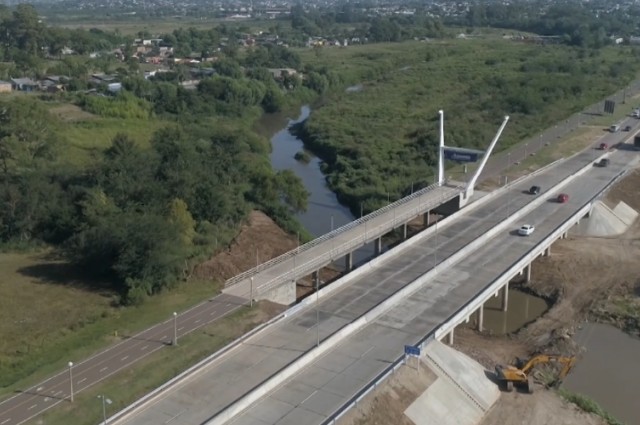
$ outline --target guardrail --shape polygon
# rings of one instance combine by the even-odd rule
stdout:
[[[288,252],[265,262],[252,269],[244,272],[229,279],[225,283],[225,289],[256,274],[274,265],[282,262],[302,252],[304,252],[338,235],[370,220],[382,214],[421,196],[441,186],[437,184],[432,184],[406,197],[400,199],[367,215],[344,225],[307,243],[302,245],[296,249]]]
[[[365,396],[375,389],[404,364],[406,356],[402,354],[396,360],[373,379],[372,382],[362,388],[351,398],[324,421],[323,420],[322,425],[327,425],[334,424],[352,408],[358,404]],[[592,203],[599,198],[613,185],[629,171],[624,169],[602,189],[588,201],[574,214],[554,229],[551,234],[536,246],[544,245],[547,241],[551,241],[549,244],[558,238],[557,232],[562,228],[562,232],[566,231],[565,226],[579,215],[584,215],[585,208],[590,208]],[[469,307],[478,299],[483,296],[491,296],[495,293],[494,280],[487,285],[476,297],[466,303],[449,317],[445,323],[453,322],[460,319],[464,320],[467,316],[478,308],[477,306]],[[423,348],[431,342],[441,336],[446,335],[446,332],[441,331],[445,326],[443,326],[430,332],[413,345]],[[534,247],[516,261],[515,265],[510,268],[508,272],[519,271],[522,267],[521,262],[538,248]]]

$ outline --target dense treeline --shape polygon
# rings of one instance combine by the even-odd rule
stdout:
[[[324,160],[329,186],[359,215],[361,202],[366,212],[370,211],[415,189],[432,183],[436,160],[438,109],[445,109],[447,145],[485,149],[505,114],[512,117],[500,141],[500,150],[537,132],[592,103],[598,101],[633,79],[640,61],[640,51],[629,48],[589,50],[559,46],[536,46],[494,39],[487,41],[460,41],[433,44],[413,43],[364,48],[376,62],[385,62],[387,57],[403,57],[403,64],[364,83],[361,91],[335,93],[298,129],[307,145]],[[339,64],[362,60],[363,52],[354,48],[350,53],[351,61],[342,53],[334,59],[328,53],[322,60],[339,72],[343,69]]]
[[[361,9],[357,9],[351,4],[347,3],[334,9],[305,11],[304,7],[299,3],[291,8],[291,27],[309,36],[336,37],[341,41],[345,39],[366,39],[372,42],[393,42],[412,39],[416,37],[441,37],[445,34],[444,27],[439,19],[429,15],[423,10],[411,15],[371,16]],[[355,28],[347,29],[337,24],[353,23]]]
[[[638,29],[638,17],[640,13],[640,8],[634,6],[629,10],[610,7],[603,10],[602,5],[596,5],[592,8],[588,3],[570,2],[564,2],[548,6],[546,2],[536,1],[520,1],[507,3],[491,2],[476,3],[471,6],[464,20],[454,19],[449,19],[449,22],[463,25],[515,29],[551,36],[560,36],[565,43],[578,46],[591,47],[599,47],[612,43],[610,36],[627,37],[634,34]]]
[[[4,207],[0,211],[0,239],[6,243],[42,241],[59,247],[73,262],[86,268],[92,275],[110,278],[125,302],[139,302],[147,296],[175,283],[189,271],[190,260],[209,252],[218,233],[228,232],[244,219],[250,209],[259,208],[285,219],[294,211],[306,209],[306,193],[297,178],[287,171],[274,174],[267,159],[268,145],[251,131],[234,126],[200,124],[196,126],[171,125],[153,134],[150,148],[140,148],[125,134],[117,135],[108,149],[91,164],[80,169],[57,167],[56,156],[62,154],[56,134],[56,123],[39,100],[25,98],[2,103],[0,107],[0,172],[0,198]]]

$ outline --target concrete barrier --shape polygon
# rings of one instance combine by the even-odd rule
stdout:
[[[528,213],[542,203],[546,202],[545,197],[539,197],[498,224],[452,255],[446,260],[413,281],[351,323],[345,326],[322,342],[320,346],[309,351],[274,375],[206,422],[206,425],[222,425],[236,416],[305,367],[312,363],[320,356],[343,340],[361,329],[368,323],[374,320],[398,303],[419,289],[442,270],[464,259],[469,253],[486,242],[522,216]],[[551,190],[556,190],[562,187],[578,176],[581,170],[554,186]]]
[[[559,226],[546,238],[533,248],[512,266],[503,273],[499,278],[495,280],[475,298],[439,328],[435,333],[435,338],[439,340],[464,321],[489,299],[495,295],[498,291],[523,269],[544,252],[545,249],[558,239],[569,229],[574,225],[591,210],[593,203],[614,184],[628,172],[625,170],[620,173],[586,204]],[[585,171],[581,170],[580,175]]]

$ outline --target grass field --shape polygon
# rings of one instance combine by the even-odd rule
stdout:
[[[254,30],[266,30],[270,27],[278,24],[282,27],[290,27],[290,21],[256,20],[238,20],[238,21],[208,18],[197,19],[185,17],[139,20],[107,19],[92,19],[84,17],[74,19],[72,18],[64,20],[52,20],[51,25],[74,29],[83,29],[88,30],[94,28],[106,31],[118,31],[122,34],[134,36],[143,31],[147,32],[155,36],[172,32],[177,29],[182,28],[194,28],[200,30],[208,30],[223,24],[230,26],[240,26],[250,28]]]
[[[56,103],[51,105],[50,112],[57,117],[64,123],[60,135],[65,143],[64,154],[59,156],[61,161],[75,165],[85,164],[98,154],[111,145],[111,141],[117,133],[122,132],[130,136],[139,146],[144,147],[148,146],[151,137],[156,130],[164,126],[167,122],[152,118],[143,120],[137,119],[103,118],[87,112],[74,105],[63,103]]]
[[[91,290],[87,288],[86,279],[66,263],[52,257],[47,251],[39,253],[0,253],[0,299],[3,303],[0,312],[0,397],[38,382],[47,376],[63,368],[69,360],[77,361],[104,347],[151,325],[170,317],[172,311],[180,311],[219,291],[216,284],[193,281],[180,285],[174,290],[154,296],[140,307],[117,307],[116,294],[103,290]],[[16,347],[25,347],[17,352]]]

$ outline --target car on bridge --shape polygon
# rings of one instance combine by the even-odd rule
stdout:
[[[607,150],[608,148],[608,147],[607,143],[601,143],[598,148],[598,150]]]
[[[627,132],[631,131],[632,127],[629,125],[628,125],[624,127],[623,131]]]
[[[606,167],[609,165],[610,161],[608,158],[603,158],[594,164],[597,166],[600,167]]]
[[[569,195],[564,193],[562,193],[558,195],[557,200],[558,203],[564,203],[568,202],[569,198]]]
[[[541,190],[540,186],[534,185],[535,186],[531,186],[528,192],[530,194],[535,195],[539,194],[540,190]]]
[[[535,225],[525,224],[518,229],[518,234],[522,236],[527,236],[531,235],[534,231],[535,229]]]

